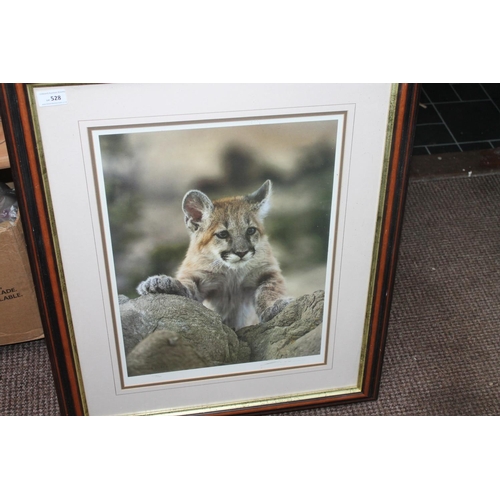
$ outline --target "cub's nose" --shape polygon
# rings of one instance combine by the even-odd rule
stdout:
[[[249,251],[244,251],[242,252],[233,252],[239,257],[241,258],[239,259],[243,259],[244,257],[248,252]]]

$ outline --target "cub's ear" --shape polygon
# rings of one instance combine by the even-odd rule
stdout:
[[[266,217],[269,211],[270,207],[270,200],[272,192],[272,184],[270,180],[266,180],[260,188],[246,197],[249,202],[255,204],[261,218]]]
[[[196,231],[202,222],[206,221],[210,216],[214,208],[214,207],[210,199],[203,193],[197,190],[190,190],[184,197],[182,204],[183,211],[185,215],[185,222],[188,229],[192,231]]]

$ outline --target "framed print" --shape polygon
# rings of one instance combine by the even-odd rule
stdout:
[[[409,84],[1,84],[2,115],[41,314],[62,413],[67,415],[238,414],[264,413],[377,398],[395,270],[419,87]]]

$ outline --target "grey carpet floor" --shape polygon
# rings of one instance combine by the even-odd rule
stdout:
[[[488,415],[500,415],[500,174],[466,178],[412,180],[409,186],[399,261],[379,397],[377,401],[281,413],[276,415]],[[59,415],[46,349],[42,340],[28,343],[0,347],[0,415]]]

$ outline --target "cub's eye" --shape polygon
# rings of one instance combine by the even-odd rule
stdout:
[[[224,230],[214,234],[220,239],[227,239],[229,236],[229,232],[225,230]]]
[[[255,234],[257,230],[255,227],[251,227],[247,229],[246,234],[250,236],[251,235]]]

